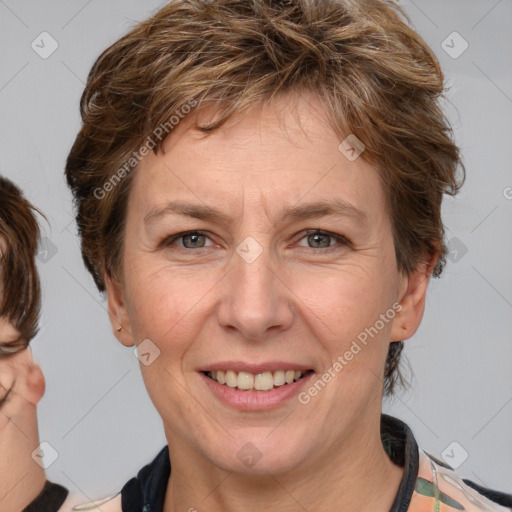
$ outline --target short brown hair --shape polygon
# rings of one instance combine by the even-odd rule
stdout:
[[[2,242],[0,249],[0,316],[8,319],[19,332],[19,338],[15,341],[8,344],[1,344],[5,340],[0,340],[0,357],[9,355],[25,348],[37,333],[40,310],[40,283],[35,261],[40,237],[40,231],[34,213],[39,211],[23,197],[22,192],[10,181],[0,176],[0,238]]]
[[[218,115],[212,124],[194,127],[208,134],[223,124],[232,114],[239,114],[282,93],[313,91],[323,102],[341,141],[352,133],[367,146],[362,156],[379,169],[392,222],[398,269],[409,275],[427,255],[439,255],[432,275],[439,276],[445,263],[446,251],[440,205],[444,193],[455,194],[463,181],[464,169],[448,123],[438,103],[444,91],[444,80],[438,61],[423,39],[407,25],[403,11],[390,0],[174,0],[104,51],[92,67],[80,104],[83,124],[67,160],[66,175],[78,208],[77,221],[82,241],[82,256],[100,291],[105,289],[104,274],[115,275],[120,269],[126,206],[133,174],[126,165],[143,143],[151,138],[155,154],[166,137],[155,137],[155,128],[169,125],[169,120],[193,100],[196,110],[213,106]],[[385,373],[386,392],[391,392],[399,373],[397,368],[402,345],[399,340],[390,347]],[[461,183],[457,182],[456,169],[462,169]]]

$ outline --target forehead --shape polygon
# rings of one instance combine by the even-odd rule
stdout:
[[[377,170],[360,156],[354,159],[349,158],[342,143],[344,138],[339,136],[333,128],[330,116],[322,102],[313,95],[296,97],[284,97],[271,106],[260,106],[247,114],[229,119],[226,124],[206,135],[193,127],[195,119],[184,119],[165,141],[159,155],[149,154],[139,165],[135,179],[135,194],[153,208],[175,198],[193,200],[207,205],[218,204],[221,197],[225,207],[239,208],[242,196],[244,205],[251,203],[267,210],[280,210],[282,206],[329,199],[342,200],[359,209],[382,210],[384,203],[383,192]],[[215,119],[214,110],[198,113],[197,120],[200,125]]]

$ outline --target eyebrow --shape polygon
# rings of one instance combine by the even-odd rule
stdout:
[[[281,210],[278,222],[282,223],[315,218],[332,215],[352,218],[358,222],[362,223],[366,222],[368,218],[365,212],[357,208],[353,205],[341,199],[337,199],[329,201],[319,201],[290,207],[286,207]],[[230,225],[233,221],[230,216],[220,211],[206,205],[201,205],[177,201],[171,201],[163,207],[152,209],[144,218],[144,223],[148,223],[167,214],[176,214],[216,223],[222,225]]]

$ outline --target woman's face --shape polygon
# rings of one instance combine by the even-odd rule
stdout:
[[[206,136],[188,128],[185,118],[164,145],[165,154],[150,154],[137,169],[127,211],[122,284],[108,283],[110,311],[114,328],[124,326],[119,336],[123,344],[139,343],[142,373],[150,396],[163,419],[171,451],[201,458],[229,471],[278,473],[331,455],[333,446],[357,448],[356,438],[363,444],[367,432],[379,430],[383,372],[389,341],[409,338],[420,323],[427,279],[406,278],[397,270],[390,221],[377,171],[360,157],[352,161],[337,148],[342,142],[331,129],[320,102],[311,95],[297,100],[295,111],[285,97],[276,109],[259,110]]]

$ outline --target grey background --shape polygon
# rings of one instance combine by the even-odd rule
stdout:
[[[44,228],[49,251],[41,254],[39,264],[44,290],[44,305],[41,330],[32,348],[46,375],[47,390],[39,408],[41,440],[51,443],[59,457],[48,469],[50,478],[91,499],[115,492],[165,444],[160,419],[146,395],[135,357],[113,338],[103,301],[81,261],[70,196],[63,178],[64,161],[79,127],[78,101],[88,72],[98,53],[165,2],[159,1],[84,0],[52,1],[0,0],[0,150],[0,172],[19,184],[31,200],[47,214],[51,225]],[[424,320],[418,333],[407,344],[407,354],[415,375],[411,389],[385,405],[385,410],[409,422],[422,448],[440,458],[444,452],[464,478],[512,493],[512,284],[511,257],[512,182],[511,161],[512,72],[510,67],[512,7],[511,0],[411,0],[403,2],[414,24],[439,57],[451,89],[446,107],[467,165],[467,182],[458,198],[445,200],[444,217],[453,251],[443,277],[431,283]],[[58,42],[58,50],[43,60],[30,45],[45,30]],[[458,31],[470,47],[456,59],[447,54],[461,51],[463,43],[453,32]]]

